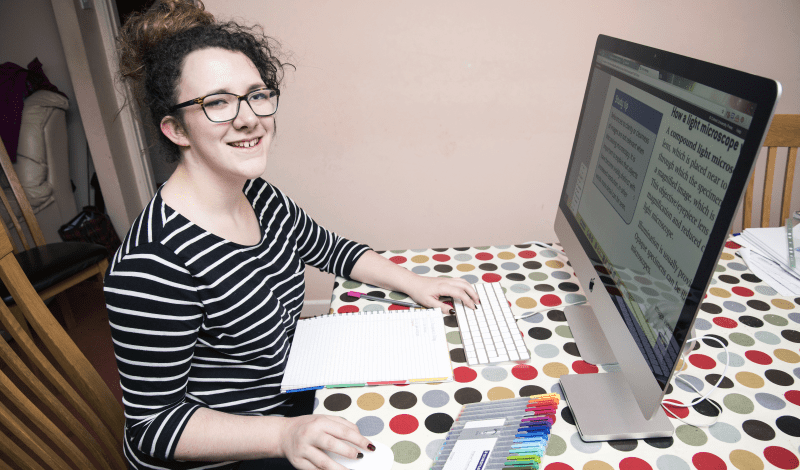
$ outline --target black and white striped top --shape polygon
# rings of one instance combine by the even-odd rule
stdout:
[[[135,221],[109,267],[105,282],[105,295],[125,406],[126,426],[125,454],[133,468],[225,468],[233,465],[172,461],[177,443],[189,417],[199,407],[240,414],[280,415],[287,395],[280,395],[280,384],[294,330],[303,305],[305,263],[335,274],[348,276],[358,258],[369,249],[325,230],[284,194],[261,178],[247,182],[243,190],[254,208],[264,235],[256,246],[244,246],[227,241],[195,225],[163,202],[159,191]]]

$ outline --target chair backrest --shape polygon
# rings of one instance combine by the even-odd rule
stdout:
[[[20,213],[35,246],[41,246],[46,244],[43,234],[30,204],[13,166],[2,140],[0,138],[0,168],[10,187],[11,191],[0,188],[0,197],[4,209],[9,216],[21,245],[21,248],[12,243],[14,254],[32,248],[16,214]],[[1,220],[0,225],[5,225]],[[16,206],[18,211],[13,210]]]
[[[773,184],[778,148],[788,148],[784,177],[782,195],[780,221],[779,225],[783,225],[785,220],[790,217],[792,189],[794,179],[795,163],[800,142],[800,115],[792,115],[785,114],[774,116],[765,138],[764,146],[767,147],[767,156],[760,222],[760,227],[769,227],[772,200]],[[754,181],[755,177],[751,177],[745,193],[743,208],[743,220],[742,229],[753,227],[753,203]]]
[[[0,278],[32,327],[36,340],[27,334],[5,304],[0,301],[0,324],[14,339],[13,347],[0,337],[0,449],[0,468],[16,467],[30,469],[48,468],[59,469],[121,469],[126,467],[122,451],[124,419],[121,407],[99,375],[52,315],[25,276],[14,255],[7,231],[0,224]],[[57,367],[47,358],[54,357]]]

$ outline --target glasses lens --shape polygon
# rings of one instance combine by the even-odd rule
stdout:
[[[227,94],[217,94],[207,96],[203,101],[203,107],[206,114],[210,120],[218,122],[228,121],[234,119],[236,114],[238,101],[235,95]]]
[[[278,93],[272,90],[257,90],[248,95],[247,99],[254,113],[259,116],[268,116],[273,114],[276,112],[278,103]]]

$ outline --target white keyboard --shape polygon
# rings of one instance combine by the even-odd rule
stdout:
[[[509,361],[530,360],[530,354],[524,343],[511,310],[499,283],[479,283],[474,285],[480,300],[476,310],[466,308],[460,300],[454,299],[456,314],[467,361],[469,365],[492,364]]]

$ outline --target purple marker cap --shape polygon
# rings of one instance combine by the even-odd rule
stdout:
[[[357,298],[360,298],[362,294],[359,292],[354,291],[350,291],[346,294],[349,296]]]

